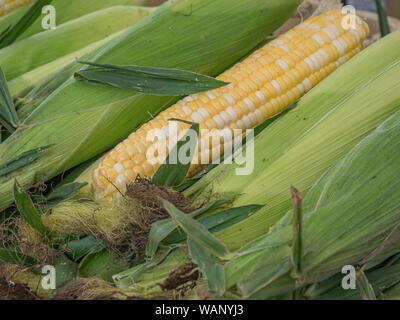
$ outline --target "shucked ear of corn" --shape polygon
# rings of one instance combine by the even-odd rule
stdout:
[[[284,110],[328,75],[362,49],[362,43],[368,34],[368,26],[360,19],[356,20],[356,30],[345,29],[342,22],[346,18],[339,9],[309,19],[255,52],[249,57],[218,77],[221,81],[230,82],[229,86],[203,93],[189,96],[160,114],[131,135],[110,152],[94,172],[93,181],[94,196],[97,200],[110,199],[120,196],[127,184],[132,183],[138,175],[152,177],[165,158],[154,165],[148,157],[154,142],[148,139],[151,130],[168,131],[168,119],[175,118],[199,123],[201,129],[206,129],[211,133],[201,136],[197,154],[194,155],[196,164],[192,164],[189,176],[203,166],[216,160],[230,148],[236,136],[242,137],[241,130],[251,129]],[[181,137],[189,125],[178,123],[175,127]]]
[[[307,284],[321,281],[340,271],[345,265],[359,266],[366,265],[366,270],[385,260],[400,249],[400,235],[399,231],[400,219],[400,112],[397,112],[357,145],[349,153],[322,176],[305,197],[303,205],[303,221],[301,270],[297,276],[297,288]],[[228,286],[233,285],[239,275],[239,286],[246,298],[267,298],[273,295],[287,293],[295,288],[295,277],[290,278],[290,272],[293,268],[291,261],[291,247],[287,245],[292,236],[292,214],[291,210],[278,224],[272,233],[257,240],[240,250],[240,257],[226,265]],[[241,264],[246,260],[253,260],[253,266]],[[260,258],[254,260],[255,255]]]
[[[301,99],[295,108],[274,122],[255,138],[254,172],[249,175],[236,175],[236,169],[244,165],[221,164],[184,193],[200,203],[214,194],[224,198],[235,197],[234,206],[251,203],[264,204],[263,208],[245,221],[221,232],[217,235],[231,248],[235,249],[266,232],[291,207],[290,194],[290,186],[294,185],[302,192],[306,193],[319,176],[387,117],[400,108],[400,94],[399,89],[400,55],[397,50],[400,43],[400,31],[390,35],[365,50],[343,66]]]
[[[9,81],[31,70],[51,62],[56,59],[80,49],[92,43],[100,40],[114,33],[133,25],[150,13],[154,9],[146,8],[141,8],[130,6],[117,6],[95,12],[82,17],[59,26],[54,30],[45,31],[0,50],[0,64],[7,79]]]
[[[53,0],[50,5],[55,8],[56,16],[56,24],[59,26],[67,22],[83,16],[93,12],[108,8],[114,6],[144,6],[148,0],[112,0],[114,1],[106,0]],[[29,8],[29,6],[27,6],[16,10],[6,16],[0,18],[0,31],[4,30],[15,22],[24,15]],[[21,40],[43,31],[42,22],[44,15],[42,15],[26,30],[19,36],[18,40]]]
[[[239,0],[186,0],[167,2],[150,16],[113,41],[93,59],[94,62],[118,65],[140,65],[184,69],[214,76],[219,74],[247,53],[287,19],[301,2],[297,0],[274,0],[259,2]],[[0,177],[0,209],[7,207],[12,201],[12,189],[14,178],[24,185],[48,179],[97,155],[121,140],[140,124],[148,120],[150,115],[175,102],[176,98],[135,94],[128,90],[112,88],[84,83],[70,79],[59,88],[34,111],[14,134],[0,145],[0,163],[7,162],[25,151],[48,145],[52,145],[48,151],[34,163],[5,177]],[[204,17],[208,17],[209,24],[204,22]]]

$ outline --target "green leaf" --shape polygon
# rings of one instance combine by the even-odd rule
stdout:
[[[256,212],[263,206],[260,205],[250,205],[242,207],[230,208],[222,211],[207,217],[197,220],[203,225],[212,233],[214,233],[225,229],[249,217]],[[163,243],[167,245],[184,241],[187,238],[185,233],[181,230],[176,230],[163,240]]]
[[[0,177],[4,176],[17,170],[30,164],[36,160],[51,147],[51,145],[42,147],[27,151],[21,154],[16,157],[5,163],[0,165]]]
[[[356,280],[357,286],[360,292],[361,298],[364,300],[376,300],[376,296],[373,288],[365,274],[363,270],[361,269],[357,272],[357,276]]]
[[[379,19],[379,23],[382,37],[383,37],[390,33],[390,28],[386,12],[381,2],[381,0],[375,0],[377,11]]]
[[[141,66],[119,66],[104,64],[100,64],[80,61],[80,63],[96,67],[79,71],[75,73],[75,79],[78,80],[104,84],[120,88],[123,88],[142,93],[156,95],[174,96],[185,95],[202,92],[222,87],[228,84],[222,81],[216,80],[215,78],[187,71],[175,69],[158,68]]]
[[[29,10],[14,24],[10,26],[0,34],[0,49],[10,45],[23,33],[29,28],[42,13],[42,8],[52,2],[52,0],[39,0],[34,4],[33,4]]]
[[[76,182],[72,183],[69,183],[61,186],[57,188],[52,192],[51,192],[47,198],[46,207],[45,205],[46,210],[53,208],[55,206],[61,202],[69,199],[73,197],[77,194],[80,189],[87,185],[87,183],[81,183]]]
[[[188,238],[187,242],[190,254],[194,263],[198,265],[199,270],[204,274],[207,279],[208,286],[210,291],[222,295],[225,290],[225,274],[223,266],[219,262],[215,257],[209,254],[209,252],[196,242]]]
[[[167,201],[163,200],[164,207],[175,221],[183,230],[187,235],[191,239],[201,246],[214,255],[218,257],[224,257],[228,254],[228,250],[222,242],[216,238],[208,231],[206,227],[188,215],[182,212],[170,203]]]
[[[81,263],[79,267],[79,272],[80,276],[85,277],[91,277],[95,276],[111,282],[112,280],[112,276],[125,270],[129,267],[128,263],[124,260],[118,257],[113,253],[105,249],[102,251],[88,255]]]
[[[41,217],[28,194],[26,193],[18,183],[15,179],[14,188],[14,194],[15,202],[19,211],[24,218],[27,223],[43,237],[45,237],[48,232],[47,228],[43,224]]]
[[[150,263],[144,263],[134,267],[112,276],[114,283],[116,283],[119,288],[125,288],[137,282],[137,281],[146,269],[149,267]]]
[[[54,265],[56,273],[56,286],[57,292],[61,291],[68,285],[72,282],[76,280],[78,276],[78,264],[68,259],[66,255],[62,255],[56,259]]]
[[[170,153],[167,158],[154,175],[152,179],[152,183],[159,186],[170,186],[172,187],[181,185],[186,177],[189,171],[199,135],[199,124],[190,122],[191,126],[187,133],[178,141],[176,145]],[[192,134],[194,132],[197,134],[194,138]],[[182,121],[177,119],[169,119],[171,120]],[[186,151],[183,158],[182,152]],[[189,157],[187,157],[187,152],[189,152]],[[188,123],[186,120],[182,122]],[[186,161],[182,161],[184,157]]]
[[[33,258],[29,256],[25,255],[19,251],[18,250],[9,248],[9,249],[4,248],[0,248],[0,262],[3,262],[16,264],[20,265],[21,264],[24,266],[31,266],[37,264],[37,263],[34,258]]]
[[[70,241],[64,245],[64,247],[67,251],[68,254],[72,256],[70,257],[75,261],[79,259],[88,254],[95,253],[101,251],[105,247],[102,241],[91,236],[88,236],[81,239],[77,240]]]
[[[301,193],[297,189],[292,186],[291,188],[293,209],[292,232],[293,232],[292,249],[292,257],[291,257],[294,270],[293,270],[295,277],[299,277],[302,269],[302,253],[303,249],[302,240],[302,225],[303,221],[302,212],[302,203],[303,197]]]
[[[151,230],[150,229],[149,239],[146,246],[146,256],[153,258],[157,250],[160,243],[170,234],[178,227],[174,220],[170,219],[165,219],[157,222],[153,223]],[[196,210],[188,215],[192,218],[212,211],[229,202],[228,200],[218,200],[206,206]]]
[[[1,67],[0,68],[0,122],[9,132],[13,132],[18,126],[19,121],[13,101],[12,97],[11,97],[5,76]]]

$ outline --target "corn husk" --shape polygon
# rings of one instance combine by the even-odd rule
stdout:
[[[107,0],[63,0],[53,0],[51,4],[56,9],[56,19],[57,27],[67,22],[78,18],[93,12],[108,8],[113,6],[117,6],[121,5],[126,6],[144,6],[148,0],[115,0],[111,1]],[[18,21],[26,12],[30,8],[27,6],[16,10],[6,16],[0,18],[0,31],[4,30],[11,25]],[[42,20],[44,16],[41,16],[26,30],[19,36],[18,40],[24,39],[33,35],[44,31],[42,25]]]
[[[400,108],[400,94],[398,88],[400,84],[400,56],[398,50],[400,42],[400,31],[384,38],[362,52],[336,71],[301,99],[295,108],[275,121],[255,138],[254,172],[247,176],[236,175],[236,170],[240,165],[221,164],[186,191],[185,195],[193,197],[199,204],[210,197],[235,198],[232,206],[241,206],[245,204],[261,204],[265,206],[250,218],[222,232],[218,236],[232,249],[236,249],[269,230],[291,207],[290,194],[290,185],[296,186],[302,193],[306,193],[321,174],[345,154],[364,137],[378,126],[381,122]]]
[[[92,60],[98,63],[125,65],[131,64],[184,69],[214,76],[220,73],[246,54],[290,16],[300,2],[296,0],[279,1],[275,0],[259,3],[253,1],[233,0],[192,0],[178,1],[174,0],[166,3],[144,20],[113,41]],[[178,98],[136,94],[128,90],[119,89],[79,82],[71,78],[48,97],[24,122],[21,127],[8,139],[0,145],[0,163],[4,163],[27,150],[33,150],[36,146],[53,145],[38,161],[9,176],[0,178],[0,209],[7,207],[12,201],[12,187],[14,178],[24,185],[46,180],[95,156],[114,145],[129,134],[139,125],[149,119],[151,115],[172,104]],[[209,22],[205,23],[205,16]]]
[[[90,44],[87,46],[81,49],[64,56],[53,61],[28,72],[16,78],[8,83],[9,89],[12,96],[22,97],[37,85],[42,83],[46,80],[53,77],[57,73],[65,67],[70,64],[74,62],[81,57],[92,51],[96,50],[109,42],[124,32],[126,30],[122,30],[107,37],[103,39]]]
[[[363,266],[367,269],[379,264],[400,250],[400,215],[400,181],[400,112],[397,112],[357,145],[342,159],[326,172],[310,190],[304,200],[304,213],[302,239],[302,268],[297,274],[291,273],[294,267],[291,260],[291,249],[290,244],[292,236],[292,210],[275,226],[271,233],[258,239],[241,249],[238,257],[226,265],[227,288],[237,283],[244,297],[262,299],[286,293],[308,284],[323,281],[338,272],[346,265]]]
[[[56,29],[42,32],[33,36],[17,42],[12,45],[0,50],[0,64],[8,81],[12,80],[25,73],[46,64],[104,38],[133,25],[149,14],[153,9],[141,7],[125,6],[116,6],[95,12],[71,21],[57,27]]]
[[[362,300],[362,292],[360,292],[360,288],[350,289],[345,290],[342,286],[342,281],[345,274],[340,273],[322,282],[314,284],[305,290],[304,294],[305,298],[313,300]],[[375,295],[378,299],[383,299],[388,300],[394,298],[394,290],[392,288],[397,286],[400,282],[400,264],[396,263],[380,267],[367,272],[365,272],[366,277],[373,288]]]

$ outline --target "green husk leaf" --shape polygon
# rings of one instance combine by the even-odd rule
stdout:
[[[124,288],[128,287],[133,284],[136,283],[145,270],[149,267],[150,263],[143,263],[134,267],[119,273],[112,276],[114,283],[116,283],[117,284],[119,288]]]
[[[162,263],[167,260],[170,255],[176,251],[177,247],[173,247],[169,248],[165,248],[164,250],[160,250],[158,256],[151,261],[145,262],[137,265],[120,273],[113,275],[113,280],[116,285],[120,288],[125,288],[129,287],[137,282],[145,271],[151,270],[155,268]]]
[[[208,229],[212,233],[218,232],[247,218],[259,210],[263,206],[257,205],[251,205],[240,207],[227,209],[204,218],[200,218],[198,221]],[[169,245],[169,244],[182,242],[182,241],[186,240],[187,236],[181,229],[176,230],[163,240],[163,244]]]
[[[0,68],[0,122],[9,132],[13,132],[18,126],[19,121],[13,101],[10,94],[5,76],[1,67]]]
[[[127,30],[125,29],[107,36],[103,39],[99,40],[88,45],[73,52],[63,56],[23,74],[9,82],[9,88],[11,95],[18,98],[16,105],[18,112],[22,103],[23,104],[31,99],[29,96],[34,89],[37,93],[37,87],[42,87],[43,83],[49,81],[49,79],[53,79],[55,75],[71,64],[75,64],[77,57],[87,56],[88,53],[95,54],[94,52],[103,47],[112,40]],[[64,78],[63,82],[73,75],[74,71]],[[76,70],[79,69],[77,64]]]
[[[80,189],[81,189],[87,185],[87,183],[84,183],[75,182],[71,183],[68,183],[56,188],[54,191],[49,194],[46,200],[45,208],[45,212],[46,211],[52,208],[61,202],[72,198],[78,193]]]
[[[27,223],[43,237],[44,237],[48,234],[48,230],[43,223],[40,215],[29,196],[22,188],[18,183],[16,179],[15,181],[14,188],[14,192],[15,202],[18,209],[21,214],[24,218]]]
[[[145,8],[139,8],[131,6],[116,6],[94,12],[59,26],[55,29],[45,31],[31,37],[16,42],[12,45],[0,50],[0,63],[8,81],[11,81],[18,77],[22,76],[26,73],[52,62],[59,58],[63,57],[124,29],[131,27],[154,10]]]
[[[115,0],[111,1],[107,0],[67,0],[69,1],[61,0],[53,0],[51,4],[55,9],[57,14],[56,19],[57,25],[59,26],[67,22],[78,18],[87,14],[114,6],[124,5],[125,6],[144,6],[148,0]],[[29,9],[29,7],[22,7],[5,16],[0,18],[0,32],[19,20]],[[18,41],[44,31],[42,25],[42,15],[36,19],[36,21],[18,37]]]
[[[356,283],[357,281],[357,286],[359,290],[361,297],[364,300],[376,300],[376,296],[373,288],[367,277],[362,269],[361,269],[357,272]]]
[[[34,258],[31,257],[24,254],[17,249],[9,248],[0,248],[0,262],[11,263],[24,266],[31,266],[37,264],[37,263]]]
[[[193,262],[198,265],[199,270],[204,274],[207,279],[208,286],[210,291],[215,293],[221,296],[225,291],[225,278],[224,269],[217,259],[213,256],[202,246],[195,241],[189,238],[187,241],[189,251]]]
[[[57,258],[56,259],[54,264],[56,276],[56,291],[61,292],[64,288],[77,279],[78,275],[78,264],[70,260],[67,256],[64,254]]]
[[[360,300],[361,296],[359,290],[355,289],[343,289],[342,284],[342,280],[344,275],[340,273],[322,282],[314,284],[307,289],[305,294],[308,299],[315,300]],[[374,290],[374,295],[377,297],[385,296],[387,291],[390,291],[390,288],[394,286],[400,282],[400,264],[398,264],[380,267],[374,270],[366,271],[365,274],[369,282],[372,286]]]
[[[382,4],[381,0],[375,0],[377,11],[379,19],[379,23],[380,27],[381,35],[383,37],[390,33],[390,28],[387,16],[386,11]]]
[[[170,203],[164,200],[163,203],[165,208],[177,224],[178,226],[182,228],[189,238],[196,242],[196,243],[215,256],[223,258],[228,254],[228,251],[224,244],[221,242],[210,233],[205,226],[200,223],[189,216],[182,212]]]
[[[42,13],[42,8],[45,6],[50,4],[53,0],[39,0],[33,4],[29,9],[16,23],[9,27],[1,33],[0,38],[0,49],[10,45],[23,33],[29,28]]]
[[[303,196],[295,187],[291,187],[293,210],[292,235],[293,233],[292,248],[292,258],[291,256],[293,267],[293,274],[297,277],[301,276],[303,247],[302,240],[302,226],[303,222],[302,209],[303,211],[302,204]]]
[[[95,238],[91,236],[88,236],[81,239],[77,240],[70,241],[64,245],[64,247],[67,251],[67,252],[71,257],[74,261],[78,260],[87,254],[96,253],[100,251],[105,248],[105,247],[102,240],[98,239]]]
[[[172,187],[181,185],[186,177],[189,171],[199,135],[199,124],[195,123],[190,123],[191,125],[190,129],[177,143],[168,155],[164,163],[157,171],[152,178],[152,184],[159,186],[168,186]],[[182,162],[183,157],[180,156],[185,150],[185,162]],[[191,136],[193,132],[197,133],[195,137]],[[189,157],[187,157],[187,152],[189,152]],[[170,119],[173,120],[180,121],[176,119]]]
[[[108,65],[79,61],[79,63],[97,67],[75,72],[75,80],[85,81],[103,84],[115,87],[128,89],[136,92],[148,94],[172,96],[187,95],[206,91],[222,87],[228,84],[214,78],[187,71],[174,69],[156,68],[140,66],[118,66]]]
[[[79,266],[79,275],[82,277],[91,277],[95,276],[103,279],[110,282],[112,281],[112,276],[125,270],[129,267],[129,265],[126,260],[120,258],[110,251],[104,249],[104,250],[87,255],[84,259]]]
[[[7,162],[1,165],[0,166],[0,177],[3,176],[7,175],[11,173],[32,163],[45,153],[51,146],[47,146],[41,147],[35,149],[24,152]]]
[[[174,220],[170,219],[165,219],[157,222],[152,225],[150,232],[148,241],[146,247],[146,256],[153,258],[155,254],[160,243],[174,231],[178,227]],[[194,218],[200,215],[205,214],[212,211],[229,202],[228,200],[218,200],[211,203],[201,208],[196,210],[188,215],[192,218]]]

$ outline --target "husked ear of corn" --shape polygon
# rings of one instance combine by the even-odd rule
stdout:
[[[127,6],[116,6],[92,13],[59,26],[54,30],[50,30],[42,32],[31,37],[17,42],[12,45],[0,50],[0,64],[7,79],[9,81],[27,72],[46,64],[104,38],[133,25],[153,11],[154,10],[150,8]]]
[[[295,108],[274,122],[254,139],[254,172],[249,175],[236,175],[236,169],[244,166],[240,164],[221,164],[210,172],[194,185],[185,191],[185,195],[193,197],[195,202],[201,203],[214,195],[226,198],[234,198],[233,207],[251,203],[265,205],[259,211],[244,221],[217,234],[230,248],[235,249],[266,232],[291,208],[290,187],[293,185],[305,194],[319,176],[352,148],[357,143],[380,124],[387,117],[400,108],[400,93],[398,89],[400,85],[400,55],[398,49],[400,41],[400,31],[388,36],[366,49],[340,68],[301,99]],[[386,57],[379,60],[375,57]]]
[[[13,11],[24,6],[31,4],[35,0],[1,0],[0,3],[0,17],[3,16],[4,16]]]
[[[338,272],[346,265],[363,266],[367,269],[373,267],[398,252],[400,245],[400,235],[398,228],[400,221],[400,111],[388,119],[357,145],[318,180],[304,199],[303,208],[303,219],[301,271],[297,280],[297,287],[324,280]],[[240,250],[240,257],[226,265],[228,285],[232,285],[239,272],[241,279],[239,285],[246,298],[262,299],[292,291],[295,287],[295,280],[288,275],[293,267],[290,261],[290,248],[287,244],[292,236],[292,210],[277,225],[273,232],[257,240]],[[246,259],[253,260],[253,265],[244,267],[243,263]],[[260,257],[254,260],[254,256]]]
[[[90,62],[118,65],[137,65],[180,69],[192,71],[212,76],[218,75],[248,53],[284,22],[295,11],[301,0],[273,0],[258,2],[251,0],[173,0],[167,2],[142,21],[114,40],[99,52]],[[129,90],[89,84],[71,78],[56,90],[37,108],[26,118],[21,127],[0,145],[0,163],[5,163],[26,151],[49,145],[53,145],[37,161],[5,177],[0,177],[0,210],[8,206],[13,201],[12,190],[15,177],[22,186],[51,178],[93,157],[115,145],[155,114],[177,101],[177,97],[171,97],[137,94]],[[213,23],[205,23],[205,16]]]
[[[242,130],[251,129],[284,110],[345,62],[351,58],[363,48],[363,41],[369,33],[367,24],[360,19],[356,19],[356,28],[345,30],[342,22],[345,17],[340,10],[334,10],[311,18],[263,47],[218,77],[218,79],[230,83],[228,86],[203,93],[189,96],[172,106],[144,125],[109,153],[94,172],[93,185],[95,200],[110,200],[114,197],[119,197],[125,191],[126,185],[133,182],[137,176],[152,177],[164,160],[155,163],[146,157],[154,142],[147,138],[152,130],[168,131],[168,119],[175,118],[199,123],[201,129],[207,129],[210,133],[200,137],[195,164],[192,164],[189,175],[193,174],[206,164],[218,159],[231,147],[236,134],[242,136]],[[181,137],[189,125],[179,122],[175,127]]]
[[[114,1],[106,0],[53,0],[50,5],[55,7],[57,27],[67,22],[83,16],[93,12],[115,6],[144,6],[148,0],[112,0]],[[16,22],[25,14],[29,7],[24,7],[14,11],[6,16],[0,18],[0,31],[4,30],[8,27]],[[43,31],[42,22],[44,15],[41,15],[33,24],[18,37],[18,40],[21,40]],[[27,2],[33,2],[32,0]]]

